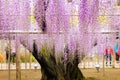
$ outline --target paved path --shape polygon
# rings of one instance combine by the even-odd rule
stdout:
[[[26,63],[21,63],[21,69],[35,69],[36,66],[38,70],[39,68],[40,70],[40,65],[37,63],[31,63],[31,65],[28,63],[24,64]],[[0,70],[4,70],[8,69],[8,64],[6,63],[0,63]],[[16,64],[11,63],[10,65],[10,69],[16,69]]]
[[[31,63],[31,66],[30,63],[26,63],[25,65],[25,63],[21,63],[21,69],[35,69],[36,66],[38,70],[39,68],[40,70],[40,65],[37,63]],[[95,62],[81,62],[78,66],[78,67],[83,68],[95,68],[96,64]],[[6,63],[0,63],[0,70],[4,70],[8,69],[8,64]],[[12,64],[11,62],[10,67],[10,69],[16,69],[16,64]],[[120,68],[120,63],[116,63],[115,61],[114,66],[116,68]],[[104,68],[113,68],[113,64],[112,66],[108,65],[109,66],[104,65]],[[100,69],[101,68],[103,68],[103,64],[101,61],[99,64]],[[105,63],[104,62],[104,64],[105,64]]]

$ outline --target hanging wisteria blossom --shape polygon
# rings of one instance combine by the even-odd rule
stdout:
[[[112,7],[112,5],[115,5],[116,1],[110,0],[56,0],[31,0],[34,4],[31,9],[32,2],[30,5],[30,0],[12,0],[8,1],[4,0],[0,0],[0,30],[2,30],[4,36],[9,36],[5,34],[8,30],[9,33],[12,32],[12,35],[17,34],[13,40],[15,40],[15,43],[19,43],[22,45],[31,52],[41,66],[42,80],[83,80],[85,79],[82,73],[78,67],[78,65],[82,60],[85,57],[90,57],[96,52],[102,56],[107,45],[109,45],[113,47],[115,44],[116,37],[120,36],[115,34],[117,33],[115,32],[119,33],[120,23],[119,17],[113,16],[118,14],[120,12],[119,11],[116,7]],[[33,13],[30,12],[33,10]]]

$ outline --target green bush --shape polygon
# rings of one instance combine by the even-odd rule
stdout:
[[[25,55],[27,56],[20,56],[21,63],[22,62],[30,62],[30,58],[31,58],[31,62],[35,62],[37,60],[33,57],[35,56],[29,55]]]

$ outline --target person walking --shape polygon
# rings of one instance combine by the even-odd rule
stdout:
[[[107,46],[105,49],[105,54],[106,62],[106,66],[108,66],[108,61],[110,64],[111,67],[112,65],[112,56],[114,52],[113,51],[112,47],[111,46]]]
[[[116,61],[118,64],[119,60],[119,56],[118,49],[119,49],[118,42],[114,47],[114,52],[116,57]],[[120,52],[120,51],[119,50],[119,52]]]

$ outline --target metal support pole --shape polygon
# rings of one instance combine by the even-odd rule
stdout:
[[[10,68],[11,56],[11,39],[9,34],[9,43],[7,44],[10,44],[6,46],[8,46],[8,80],[10,80]]]
[[[25,69],[27,69],[27,49],[25,47]]]
[[[19,44],[19,41],[17,40],[19,40],[16,34],[16,80],[21,80],[21,71],[20,67],[21,69],[20,64],[20,56],[18,51],[19,47],[18,48]]]
[[[29,69],[31,69],[32,58],[32,54],[31,53],[29,59],[30,57],[30,60],[29,63],[30,61],[29,65]]]
[[[105,71],[104,62],[104,53],[103,55],[103,77],[105,75]]]
[[[10,80],[10,52],[9,54],[8,57],[9,55],[8,60],[8,80]]]

